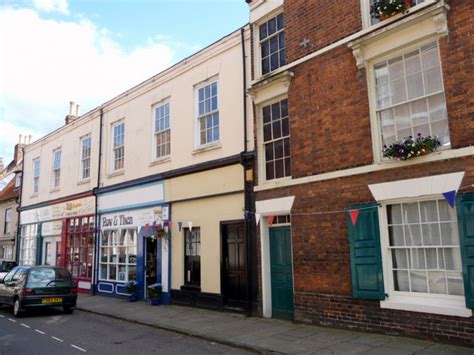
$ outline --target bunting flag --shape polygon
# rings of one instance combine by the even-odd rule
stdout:
[[[455,207],[455,200],[456,190],[451,190],[453,191],[450,191],[443,193],[442,194],[450,206],[453,208]]]
[[[149,234],[149,224],[147,224],[145,225],[146,229],[146,236],[150,235]]]
[[[256,225],[258,226],[261,216],[261,214],[257,213],[255,213],[255,215]]]
[[[180,233],[182,229],[182,222],[178,222],[178,227]]]
[[[359,210],[355,209],[356,210],[350,210],[349,212],[352,223],[354,226],[357,222],[358,217],[359,213]]]
[[[171,221],[168,221],[168,227],[170,231],[172,229],[172,225],[173,225]]]
[[[193,223],[190,221],[187,223],[187,225],[190,231],[192,230]]]
[[[273,223],[275,219],[275,216],[268,216],[268,225],[271,226],[272,226]]]
[[[244,211],[244,218],[247,222],[248,221],[250,220],[250,212],[248,211]]]

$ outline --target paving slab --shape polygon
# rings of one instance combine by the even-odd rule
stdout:
[[[182,306],[170,305],[152,306],[144,302],[131,303],[126,300],[108,297],[84,295],[80,294],[78,301],[77,309],[84,311],[168,330],[185,335],[189,335],[215,342],[261,353],[318,354],[322,355],[331,354],[364,354],[401,355],[405,354],[438,355],[448,354],[453,355],[474,355],[474,349],[453,346],[403,337],[397,337],[328,328],[301,324],[282,320],[253,317],[248,317],[240,314],[220,312]]]

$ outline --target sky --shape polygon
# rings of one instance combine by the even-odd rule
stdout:
[[[0,0],[0,155],[6,165],[12,160],[14,146],[18,141],[19,134],[32,136],[32,142],[64,124],[64,118],[68,113],[70,100],[80,105],[80,115],[85,113],[244,25],[248,22],[248,5],[242,0]]]

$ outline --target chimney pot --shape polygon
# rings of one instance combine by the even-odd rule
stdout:
[[[30,144],[31,143],[32,135],[28,135],[28,143],[26,144]]]
[[[69,115],[73,115],[73,111],[75,103],[73,102],[75,101],[70,101]]]
[[[76,104],[76,109],[75,116],[78,117],[79,117],[79,109],[80,105],[78,104]]]
[[[22,134],[19,134],[19,139],[18,143],[20,143],[21,145],[22,139]]]

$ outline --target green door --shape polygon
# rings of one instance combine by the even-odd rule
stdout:
[[[291,237],[290,226],[286,227],[270,228],[270,248],[271,270],[272,316],[275,318],[293,320],[294,315],[293,294],[292,258],[291,245]]]

